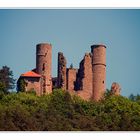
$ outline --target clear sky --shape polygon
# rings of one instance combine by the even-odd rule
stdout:
[[[52,72],[53,76],[57,76],[57,52],[62,51],[67,59],[67,66],[69,66],[72,62],[74,67],[78,68],[81,60],[86,52],[90,52],[90,45],[95,44],[101,43],[107,45],[107,77],[106,81],[107,87],[110,89],[112,82],[117,82],[121,85],[122,89],[122,95],[129,96],[131,93],[136,94],[140,93],[140,26],[140,10],[134,9],[136,10],[121,10],[123,9],[116,10],[112,9],[108,10],[106,9],[102,10],[98,9],[81,9],[75,10],[67,9],[59,10],[61,9],[53,10],[54,9],[42,10],[26,10],[16,10],[10,9],[12,10],[1,9],[0,12],[0,67],[6,65],[10,67],[13,72],[16,79],[23,73],[32,69],[35,68],[36,60],[36,44],[40,43],[45,42],[51,43],[53,47],[53,68]]]

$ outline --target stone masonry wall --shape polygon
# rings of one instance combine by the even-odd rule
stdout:
[[[25,79],[24,77],[25,82],[27,83],[26,88],[25,86],[26,91],[31,91],[32,90],[36,92],[38,96],[39,94],[40,96],[40,92],[41,88],[40,90],[41,86],[41,79],[39,78],[26,77]]]
[[[92,59],[93,75],[93,98],[92,96],[93,100],[99,101],[97,100],[100,100],[102,98],[106,88],[106,47],[103,45],[93,45],[92,47],[91,45]]]
[[[121,87],[118,83],[114,82],[113,82],[111,86],[111,93],[115,95],[120,95],[121,91]]]
[[[41,92],[42,94],[51,93],[52,91],[52,74],[51,76],[52,68],[52,46],[50,44],[46,43],[40,43],[42,44],[38,44],[36,47],[36,72],[42,76],[41,79]]]
[[[66,90],[66,81],[67,83],[66,76],[66,59],[61,51],[60,53],[59,51],[58,56],[58,79],[57,80],[58,88],[62,88],[62,89]]]
[[[77,69],[71,68],[67,68],[67,89],[69,92],[73,92],[75,90],[75,86],[76,80]]]
[[[92,57],[91,53],[86,53],[83,60],[81,61],[79,70],[78,71],[76,84],[77,88],[76,86],[78,94],[78,95],[85,99],[90,99],[92,95],[92,85],[93,87],[92,82]]]

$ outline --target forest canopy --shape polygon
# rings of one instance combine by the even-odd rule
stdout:
[[[35,93],[18,93],[3,94],[3,92],[0,93],[0,130],[3,131],[9,130],[22,131],[81,131],[89,131],[93,130],[98,131],[123,131],[140,130],[140,100],[139,96],[136,96],[128,98],[121,96],[117,96],[111,95],[107,93],[104,99],[98,102],[82,100],[80,97],[72,95],[67,92],[60,89],[55,89],[52,94],[41,96],[36,96]]]

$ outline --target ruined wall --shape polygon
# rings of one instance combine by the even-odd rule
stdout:
[[[77,72],[76,78],[76,82],[75,89],[76,91],[81,90],[83,90],[83,84],[82,80],[84,77],[84,59],[82,59],[79,65],[78,74]]]
[[[93,82],[92,80],[93,86],[93,96],[92,98],[97,101],[101,99],[102,98],[106,88],[106,47],[103,45],[95,45],[91,46],[92,57],[92,61],[93,75]]]
[[[66,90],[66,81],[67,83],[66,76],[66,59],[61,51],[60,53],[59,51],[58,56],[58,74],[57,72],[58,76],[57,75],[58,79],[57,80],[58,88],[62,88],[62,89]]]
[[[36,47],[36,72],[41,75],[42,75],[41,82],[41,92],[44,94],[53,92],[52,91],[52,73],[51,75],[52,67],[52,46],[50,44],[46,43],[41,43],[43,44],[38,44]]]
[[[93,84],[92,83],[92,57],[91,53],[86,53],[83,60],[81,61],[79,70],[78,71],[76,84],[76,88],[79,96],[80,96],[85,99],[90,99],[92,95],[92,90],[93,92],[92,88]]]
[[[75,86],[76,80],[77,69],[71,68],[67,68],[67,90],[71,92],[73,92],[75,90]]]
[[[111,86],[111,93],[115,95],[120,95],[121,93],[121,87],[118,83],[114,82],[113,82]]]
[[[57,88],[57,77],[53,77],[52,80],[52,90]]]
[[[25,78],[24,79],[26,83],[27,83],[25,88],[27,93],[27,91],[34,91],[38,94],[36,95],[40,95],[41,85],[41,78],[37,78],[27,77]]]

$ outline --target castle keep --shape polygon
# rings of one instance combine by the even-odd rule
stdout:
[[[78,69],[73,67],[67,68],[67,62],[65,57],[62,52],[58,52],[58,68],[57,77],[53,78],[52,75],[52,47],[50,44],[46,43],[41,43],[43,44],[38,44],[36,47],[36,68],[32,70],[21,75],[18,81],[18,85],[22,79],[23,80],[25,81],[25,91],[28,91],[33,90],[39,95],[51,93],[54,88],[61,88],[70,92],[71,93],[79,95],[81,97],[86,100],[95,100],[97,101],[101,99],[106,89],[106,46],[102,45],[92,45],[91,48],[91,52],[87,53],[85,53],[84,57],[81,61]]]

